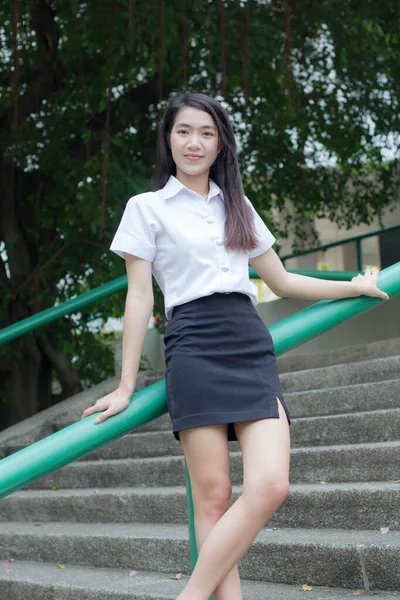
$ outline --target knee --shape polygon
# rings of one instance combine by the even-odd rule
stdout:
[[[263,517],[266,512],[270,517],[271,509],[276,510],[285,500],[289,492],[289,481],[287,477],[282,477],[278,476],[273,478],[267,478],[247,487],[243,492],[243,494],[251,506],[251,510]]]
[[[231,482],[227,481],[228,482],[210,482],[203,484],[199,498],[199,502],[197,502],[197,509],[209,520],[216,521],[229,509],[232,490]]]

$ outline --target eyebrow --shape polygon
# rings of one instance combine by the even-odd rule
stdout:
[[[212,129],[216,130],[217,129],[213,126],[209,125],[205,125],[201,126],[201,129],[208,128],[208,129]],[[184,123],[179,123],[175,126],[177,127],[182,126],[188,127],[192,127],[191,125]]]

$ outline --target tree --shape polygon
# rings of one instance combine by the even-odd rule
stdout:
[[[170,92],[187,89],[213,94],[228,107],[237,132],[245,190],[277,236],[287,235],[288,227],[298,228],[300,220],[325,215],[347,227],[355,223],[366,223],[397,200],[399,113],[399,10],[397,2],[330,0],[241,1],[237,0],[133,0],[90,3],[74,0],[2,1],[0,5],[1,22],[0,119],[1,142],[0,187],[0,327],[4,327],[124,273],[124,263],[108,249],[128,197],[150,188],[157,122]],[[0,348],[4,427],[113,374],[111,355],[87,324],[95,316],[120,316],[123,311],[123,294],[82,310],[81,318],[68,317]],[[55,398],[50,385],[56,376],[63,392]],[[270,211],[275,206],[281,217],[273,223]],[[391,143],[394,149],[390,158],[384,153]]]

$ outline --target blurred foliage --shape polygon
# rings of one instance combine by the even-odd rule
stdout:
[[[135,0],[88,3],[77,0],[0,0],[0,142],[1,146],[0,243],[0,326],[5,326],[123,274],[124,262],[108,250],[126,203],[131,196],[150,189],[157,124],[170,92],[185,89],[212,94],[228,108],[236,131],[245,191],[278,239],[295,232],[294,249],[316,244],[311,226],[314,217],[327,217],[346,228],[378,218],[399,199],[400,4],[396,1],[349,0],[246,0]],[[81,380],[92,385],[113,373],[110,350],[86,324],[95,315],[120,317],[125,307],[121,293],[87,308],[78,319],[65,319],[53,327],[53,348],[67,356]],[[16,393],[13,385],[21,344],[13,344],[2,350],[0,373],[10,400]],[[164,306],[161,292],[155,284],[157,327],[163,331]],[[43,352],[36,335],[20,343],[36,345],[41,357]],[[27,369],[28,386],[35,386],[35,375]],[[53,375],[58,376],[60,361],[53,363]],[[65,393],[71,391],[64,376]]]

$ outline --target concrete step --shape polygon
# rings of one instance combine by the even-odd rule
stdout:
[[[130,577],[129,573],[134,567],[134,561],[128,569],[95,568],[65,564],[63,569],[59,568],[55,562],[47,563],[38,563],[26,561],[19,561],[5,566],[12,568],[9,573],[0,570],[0,597],[5,600],[67,600],[78,600],[175,600],[188,582],[188,574],[181,579],[173,580],[176,572],[166,573],[139,571],[136,577]],[[301,586],[310,584],[301,577],[298,583],[289,585],[242,580],[243,597],[249,600],[304,600],[304,591]],[[322,587],[313,587],[312,600],[335,600],[348,600],[356,595],[359,600],[371,600],[371,593],[361,588],[350,590]],[[373,597],[378,600],[399,600],[400,593],[374,590]]]
[[[289,373],[282,373],[284,393],[291,407],[289,394],[314,390],[351,385],[388,381],[399,378],[398,363],[400,356],[392,356],[385,358],[357,362],[350,364],[329,366]],[[0,458],[4,456],[3,446],[24,439],[34,441],[52,433],[59,426],[54,426],[55,421],[62,422],[64,426],[79,419],[84,408],[94,403],[95,399],[104,395],[116,387],[119,379],[115,377],[52,407],[33,417],[0,433],[1,443]],[[311,412],[307,408],[306,393],[299,397],[301,405],[297,411],[296,401],[293,405],[292,412],[292,417],[322,414],[326,414],[326,405],[319,403],[318,397],[312,397],[308,402]],[[351,400],[345,397],[346,389],[342,393],[342,397],[338,401],[338,406],[332,408],[332,412],[342,413],[351,410],[376,409],[373,398],[373,389],[366,399],[366,407],[360,406],[362,390],[358,391],[355,408],[351,408]],[[170,430],[171,426],[169,416],[165,414],[152,422],[141,427],[138,431]],[[166,373],[160,372],[142,372],[138,374],[137,390],[163,377]],[[393,394],[399,397],[397,384],[390,389],[390,399],[383,395],[381,408],[390,408],[397,405]],[[343,409],[339,406],[343,398],[344,404]]]
[[[355,444],[368,442],[393,441],[400,440],[400,408],[395,409],[367,411],[356,413],[309,417],[300,418],[293,420],[291,430],[291,441],[293,447],[310,446],[321,446],[337,444]]]
[[[384,404],[377,406],[384,408],[398,407],[399,389],[399,382],[392,383],[392,380],[398,380],[400,371],[400,355],[383,358],[363,361],[341,365],[336,365],[317,368],[288,373],[282,373],[280,377],[285,398],[292,410],[292,416],[306,416],[315,412],[307,413],[309,407],[313,411],[318,410],[317,414],[325,414],[327,400],[323,401],[324,396],[332,397],[343,386],[365,385],[355,391],[356,408],[363,410],[362,398],[365,393],[366,410],[377,408],[375,391],[383,392],[387,384],[389,394],[389,398],[382,400]],[[138,428],[138,432],[170,430],[171,426],[169,415],[165,414],[151,422]],[[55,431],[68,425],[80,418],[80,414],[74,417],[59,418],[52,424],[47,424]],[[351,402],[346,395],[347,390],[350,394],[355,388],[341,391],[337,402],[338,406],[335,412],[346,412],[346,408],[340,408],[341,403],[351,409]],[[308,393],[317,392],[322,389],[320,396],[313,397],[308,401],[304,401]],[[378,381],[382,384],[368,390],[365,384],[375,385]],[[301,403],[297,410],[297,402]],[[328,388],[334,388],[330,393]]]
[[[400,409],[400,379],[390,381],[386,381],[284,394],[292,416],[292,446],[319,443],[325,444],[355,442],[363,442],[363,434],[368,441],[400,439],[398,412],[391,413],[392,409]],[[155,421],[159,422],[151,427],[140,427],[131,434],[109,443],[86,456],[91,459],[106,458],[121,458],[131,456],[149,456],[171,454],[176,455],[182,452],[181,446],[172,435],[169,416],[167,413]],[[21,449],[33,442],[33,440],[16,440],[3,445],[0,449],[0,459]],[[305,420],[307,417],[337,415],[338,420],[333,419],[328,421],[313,421],[313,428],[317,425],[317,429],[309,429]],[[53,424],[53,432],[75,423],[69,419],[57,421]],[[340,432],[343,437],[336,439],[336,432],[340,418],[348,426]],[[146,446],[144,433],[154,433],[156,425],[160,436],[150,437]],[[238,450],[238,444],[231,444],[230,450]],[[362,419],[362,427],[357,426],[357,419]],[[346,417],[350,413],[360,413],[350,417]],[[395,417],[393,421],[389,418],[390,413]],[[372,421],[377,417],[376,424]]]
[[[283,393],[321,388],[338,387],[338,385],[346,385],[396,379],[399,378],[400,366],[400,356],[389,357],[369,360],[356,363],[349,363],[316,368],[288,373],[282,373],[280,377]]]
[[[307,417],[292,420],[291,435],[291,443],[292,447],[357,443],[400,440],[400,408],[385,410],[365,411],[360,413]],[[172,455],[179,455],[183,453],[181,444],[174,437],[171,431],[142,433],[134,432],[96,450],[87,455],[87,459],[104,459],[134,457],[146,457]],[[230,451],[239,451],[238,443],[233,442],[229,444]]]
[[[47,522],[52,521],[57,522],[66,521],[86,523],[98,522],[187,523],[186,487],[115,488],[18,491],[0,501],[0,520]],[[289,496],[269,521],[267,526],[306,528],[316,528],[378,530],[382,527],[389,527],[391,531],[400,529],[400,483],[380,482],[361,483],[311,484],[291,484]],[[233,485],[232,503],[242,494],[242,488]]]
[[[288,405],[293,418],[297,418],[368,411],[384,409],[400,408],[400,379],[347,385],[341,385],[337,387],[316,389],[299,392],[289,392],[285,394],[285,400]]]
[[[120,378],[117,376],[105,380],[66,399],[61,401],[42,411],[20,422],[15,424],[4,430],[0,431],[0,444],[2,445],[16,438],[19,439],[25,438],[35,440],[42,438],[53,433],[52,424],[55,420],[62,419],[73,421],[79,420],[84,409],[95,403],[97,399],[105,396],[117,388]],[[165,375],[165,371],[139,371],[137,375],[135,390],[138,391],[158,380],[163,379]]]
[[[395,409],[368,411],[357,413],[299,418],[292,420],[291,431],[291,447],[316,446],[385,441],[393,441],[400,440],[400,408]],[[132,433],[111,442],[91,452],[80,460],[116,459],[179,455],[183,453],[181,444],[174,437],[171,431],[160,431],[158,432]],[[22,444],[8,444],[4,449],[5,456],[26,447]],[[229,447],[230,451],[239,451],[239,446],[237,442],[230,442]]]
[[[329,388],[324,388],[299,392],[286,392],[285,398],[293,418],[367,411],[378,409],[400,408],[400,379],[374,382]],[[168,413],[137,429],[133,433],[141,433],[151,431],[171,431],[171,423]],[[74,420],[64,418],[56,420],[53,424],[53,432],[58,431],[72,424]]]
[[[317,530],[263,528],[239,563],[239,572],[243,579],[290,584],[306,581],[311,585],[320,585],[344,588],[361,588],[364,581],[362,567],[366,570],[371,586],[377,589],[400,590],[400,532],[390,532],[384,535],[376,531]],[[150,524],[105,523],[92,524],[70,523],[43,523],[40,527],[30,523],[0,523],[0,555],[11,556],[17,560],[38,561],[85,566],[154,571],[190,574],[188,529],[185,525],[171,524],[156,525]]]
[[[280,372],[289,372],[320,367],[337,364],[353,363],[378,358],[400,355],[400,338],[384,340],[339,348],[334,349],[317,353],[297,354],[298,348],[293,355],[291,351],[277,358],[278,367]]]
[[[355,481],[385,481],[391,479],[400,479],[400,441],[365,444],[318,447],[294,448],[291,452],[291,483],[316,483],[320,481],[338,482]],[[185,485],[185,476],[183,456],[89,461],[76,461],[27,485],[26,488],[35,489],[67,488],[108,487],[144,487]],[[232,452],[230,456],[232,485],[242,484],[242,457],[240,452]]]

